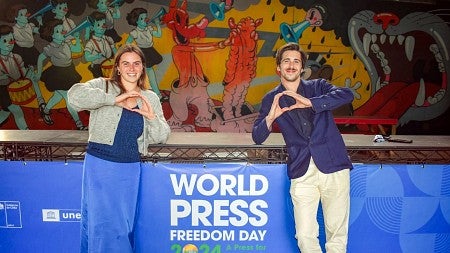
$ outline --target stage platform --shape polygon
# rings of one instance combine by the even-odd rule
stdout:
[[[204,132],[186,133],[172,132],[166,144],[153,145],[149,146],[149,154],[141,158],[145,161],[152,162],[197,163],[202,162],[222,162],[226,161],[235,162],[266,163],[285,163],[287,155],[284,141],[280,133],[272,133],[263,145],[256,145],[252,140],[250,133],[226,133]],[[450,136],[441,136],[403,135],[391,136],[391,141],[373,142],[374,135],[344,134],[343,137],[353,163],[365,163],[372,164],[376,163],[429,164],[450,164]],[[7,161],[43,161],[80,160],[84,158],[88,135],[88,131],[68,130],[0,130],[0,159]],[[411,140],[413,143],[392,142],[396,140]]]

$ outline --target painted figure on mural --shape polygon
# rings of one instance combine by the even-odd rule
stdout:
[[[152,90],[162,99],[162,95],[159,89],[157,81],[155,72],[153,66],[158,64],[162,62],[162,57],[159,53],[154,47],[153,37],[161,37],[162,33],[160,23],[160,18],[158,17],[151,19],[148,17],[148,13],[146,9],[142,8],[133,8],[131,12],[127,14],[126,19],[129,25],[136,27],[132,30],[131,30],[127,39],[126,38],[126,43],[129,44],[135,42],[137,46],[141,48],[144,53],[146,57],[146,68]],[[153,24],[156,28],[154,30]],[[165,13],[163,10],[161,13]]]
[[[72,51],[79,51],[81,44],[78,38],[75,44],[68,43],[65,36],[67,32],[63,28],[63,22],[60,20],[54,19],[46,22],[40,29],[40,36],[50,43],[44,47],[43,51],[39,56],[37,66],[37,76],[41,81],[45,83],[47,90],[53,93],[44,109],[45,115],[50,115],[50,110],[55,106],[62,101],[66,101],[66,107],[75,123],[77,129],[82,130],[86,129],[78,114],[71,106],[67,104],[67,90],[74,84],[82,80],[80,75],[76,70],[72,58]],[[44,63],[48,61],[52,64],[44,70]],[[55,124],[51,119],[45,122],[46,124],[51,125]]]
[[[69,17],[69,13],[68,0],[52,0],[53,7],[51,11],[52,14],[50,20],[53,19],[61,20],[63,23],[63,29],[69,33],[69,32],[73,30],[76,26],[75,22],[70,18]],[[79,42],[80,40],[81,46],[79,51],[73,51],[72,54],[72,58],[75,59],[80,58],[83,54],[83,46],[79,32],[75,32],[69,36],[66,36],[66,40],[67,40],[71,43],[76,43],[78,39]],[[47,19],[45,17],[43,23],[45,23]]]
[[[15,45],[13,52],[22,56],[23,59],[26,66],[36,66],[36,60],[40,53],[35,46],[35,40],[34,35],[39,35],[39,27],[29,20],[30,14],[26,6],[21,4],[11,6],[11,7],[6,15],[9,22],[14,23],[13,28],[14,31]],[[42,16],[37,16],[38,24],[42,26]]]
[[[449,45],[450,37],[450,26],[441,18],[448,17],[448,13],[437,16],[442,10],[423,11],[431,6],[423,6],[415,11],[405,11],[415,6],[398,3],[400,7],[391,12],[377,7],[382,11],[363,10],[353,15],[348,24],[348,37],[356,55],[361,59],[369,76],[371,85],[367,88],[370,97],[364,104],[356,109],[354,115],[390,118],[398,119],[400,127],[410,122],[412,126],[423,124],[423,130],[435,132],[433,128],[439,124],[420,123],[438,118],[448,122],[448,112],[450,108],[450,80],[448,76],[450,69]],[[371,130],[366,126],[357,126],[363,131]]]
[[[224,78],[222,82],[224,88],[222,106],[213,108],[213,114],[215,114],[211,123],[211,130],[218,132],[251,132],[254,120],[257,114],[250,104],[245,102],[251,82],[256,75],[257,59],[257,44],[259,36],[256,30],[262,23],[263,19],[254,19],[250,17],[246,17],[241,19],[237,24],[233,18],[228,18],[228,24],[230,28],[230,34],[229,38],[230,44],[230,50],[228,58],[225,65],[226,69]]]
[[[40,53],[35,46],[35,40],[34,35],[39,33],[39,27],[29,21],[30,13],[25,5],[20,4],[12,6],[10,10],[7,14],[9,21],[14,24],[13,31],[15,43],[13,52],[21,56],[24,62],[24,66],[31,72],[33,72],[37,64],[37,59]],[[45,120],[49,120],[49,115],[46,115],[43,111],[46,105],[38,80],[32,78],[31,81],[35,92],[41,117]],[[42,15],[37,15],[35,21],[42,25]]]
[[[124,2],[124,0],[87,0],[88,7],[95,9],[100,12],[106,15],[106,20],[105,24],[106,28],[105,35],[111,37],[115,43],[120,42],[122,39],[116,30],[114,26],[115,20],[119,20],[121,17],[120,7]],[[90,29],[89,27],[86,29],[85,40],[89,39]]]
[[[11,89],[12,88],[19,88],[18,84],[23,87],[29,86],[31,89],[31,79],[35,79],[33,71],[27,71],[20,55],[12,53],[14,45],[13,27],[6,25],[0,25],[0,104],[1,108],[0,113],[0,124],[2,123],[12,114],[18,129],[23,130],[29,129],[22,109],[19,105],[15,104],[15,95]],[[22,94],[18,94],[17,100],[21,98]]]
[[[257,53],[257,44],[259,37],[256,31],[257,27],[261,25],[263,20],[261,19],[254,20],[253,18],[248,17],[240,20],[239,23],[235,23],[234,19],[230,18],[228,23],[231,30],[230,35],[231,44],[229,57],[226,63],[226,74],[223,80],[224,89],[222,110],[224,120],[228,120],[233,118],[237,118],[243,116],[242,110],[244,105],[246,96],[252,80],[256,75]]]
[[[344,141],[334,121],[332,110],[346,104],[351,103],[354,98],[352,90],[348,88],[335,86],[323,79],[303,80],[301,76],[307,57],[297,43],[288,43],[278,49],[276,55],[276,69],[280,77],[280,84],[266,94],[263,98],[259,114],[255,121],[252,136],[256,144],[262,144],[268,137],[276,122],[286,143],[289,157],[287,161],[287,171],[291,182],[290,189],[298,246],[301,252],[323,252],[319,243],[319,225],[317,221],[317,213],[320,201],[322,207],[327,241],[325,245],[326,252],[334,252],[345,253],[347,249],[350,203],[350,170],[353,166],[349,158]]]
[[[307,12],[303,21],[296,24],[292,24],[282,23],[280,26],[280,31],[283,38],[286,42],[297,42],[301,38],[304,31],[309,27],[318,27],[322,26],[325,21],[327,17],[328,13],[326,6],[321,4],[316,4],[311,7]]]
[[[114,43],[113,39],[105,34],[106,28],[105,21],[106,23],[106,15],[101,12],[95,11],[89,16],[92,23],[90,31],[91,33],[90,39],[86,43],[84,51],[85,51],[85,58],[87,62],[91,62],[88,68],[90,70],[94,77],[109,77],[113,69],[113,57],[117,50]]]
[[[210,110],[214,105],[212,99],[208,96],[207,88],[209,81],[207,77],[204,73],[196,54],[203,52],[209,52],[225,48],[228,44],[230,40],[224,40],[217,42],[193,43],[190,39],[201,38],[207,36],[205,30],[209,22],[207,18],[203,18],[195,24],[189,24],[189,15],[187,11],[187,1],[183,0],[179,8],[177,0],[171,0],[168,13],[162,17],[162,21],[172,32],[172,38],[176,44],[172,49],[172,55],[173,61],[178,70],[179,78],[173,82],[169,100],[173,115],[167,120],[174,131],[182,131],[191,132],[195,131],[195,127],[210,127],[212,118],[212,114]],[[188,118],[190,112],[189,105],[195,106],[198,112],[194,120],[194,125],[184,123]]]

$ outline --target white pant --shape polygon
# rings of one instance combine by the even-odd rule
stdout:
[[[319,226],[317,220],[317,214],[319,201],[321,201],[325,226],[326,238],[325,248],[327,253],[345,253],[347,246],[348,224],[349,218],[350,198],[349,194],[350,188],[350,170],[346,169],[334,173],[326,174],[319,171],[312,158],[308,170],[304,176],[291,180],[290,192],[294,210],[294,215],[296,231],[296,237],[298,242],[298,246],[302,253],[318,252],[322,252],[318,239],[319,233]]]

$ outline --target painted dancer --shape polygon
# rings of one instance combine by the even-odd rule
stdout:
[[[40,34],[42,38],[50,42],[49,44],[44,47],[43,51],[39,56],[37,64],[37,77],[43,81],[48,91],[53,92],[53,93],[43,111],[44,114],[49,115],[51,109],[63,100],[67,102],[67,92],[71,86],[81,80],[80,74],[76,70],[72,58],[72,52],[78,52],[81,46],[79,38],[77,39],[77,43],[73,44],[67,41],[65,37],[66,32],[63,27],[63,22],[57,19],[53,19],[46,22],[40,29]],[[80,119],[78,114],[70,105],[66,104],[67,108],[75,123],[78,130],[87,130]],[[44,70],[44,65],[48,61],[52,64]],[[51,125],[55,124],[49,117],[50,121],[45,121],[46,124]]]

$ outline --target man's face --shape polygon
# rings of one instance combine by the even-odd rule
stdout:
[[[280,64],[277,68],[278,73],[279,72],[282,79],[291,82],[299,80],[302,70],[302,63],[301,56],[300,52],[292,50],[288,50],[283,53],[282,58]]]

